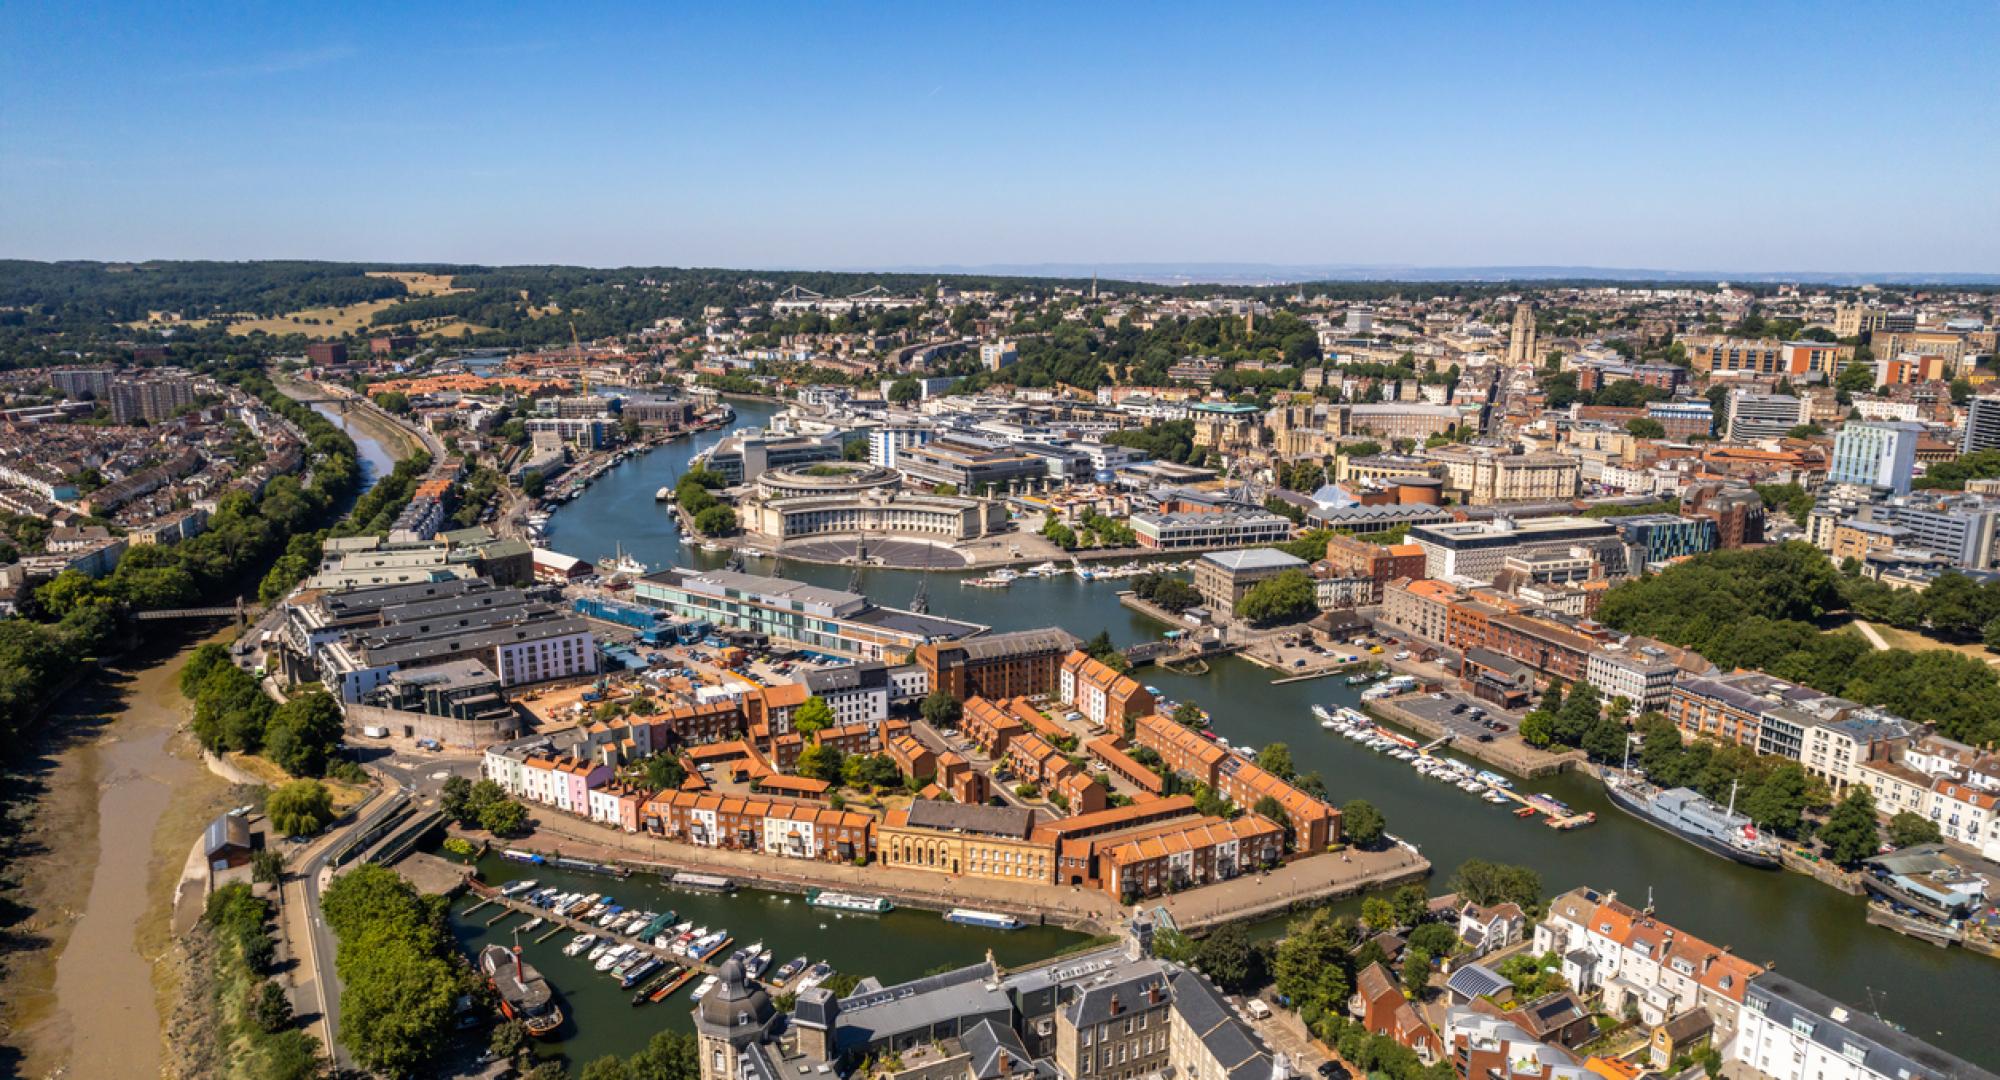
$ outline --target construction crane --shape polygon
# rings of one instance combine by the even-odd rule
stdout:
[[[572,349],[579,362],[579,370],[582,386],[582,396],[587,398],[590,394],[589,373],[583,362],[584,356],[579,337],[573,318],[569,318],[568,323],[572,333]]]

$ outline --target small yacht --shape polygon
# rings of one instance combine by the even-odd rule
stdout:
[[[564,947],[563,951],[565,955],[573,957],[582,953],[593,945],[598,940],[594,934],[582,933],[573,938],[570,944]]]

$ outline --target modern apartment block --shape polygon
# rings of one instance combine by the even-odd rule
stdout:
[[[1918,442],[1925,430],[1921,424],[1904,422],[1849,420],[1836,433],[1832,459],[1829,465],[1826,483],[1860,485],[1886,489],[1896,495],[1908,494],[1911,488]]]
[[[1959,444],[1959,451],[1963,454],[1985,450],[2000,449],[2000,396],[1981,395],[1969,399],[1965,407],[1966,411],[1964,424]]]
[[[1805,402],[1791,395],[1758,393],[1741,389],[1730,392],[1728,403],[1728,439],[1740,441],[1782,437],[1795,427],[1805,422],[1806,415]]]
[[[861,594],[725,570],[692,570],[673,568],[643,577],[634,583],[634,601],[682,617],[848,656],[901,663],[920,645],[969,636],[985,628],[930,615],[880,606]]]

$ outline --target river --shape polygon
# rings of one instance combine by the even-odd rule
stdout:
[[[807,906],[802,896],[746,890],[724,895],[676,889],[641,875],[624,880],[514,863],[489,855],[478,865],[483,879],[494,882],[530,877],[546,886],[615,896],[622,905],[663,913],[671,909],[694,924],[735,934],[730,950],[761,942],[773,950],[772,970],[801,954],[861,977],[872,975],[887,984],[919,976],[939,966],[961,966],[981,960],[989,949],[1002,965],[1035,961],[1086,939],[1082,935],[1053,927],[1031,927],[1012,932],[988,931],[946,922],[935,912],[897,909],[881,916],[832,913]],[[524,956],[545,975],[558,992],[567,1019],[544,1047],[566,1053],[577,1068],[605,1054],[630,1055],[661,1030],[692,1031],[691,992],[698,979],[666,1001],[633,1009],[628,992],[584,958],[562,955],[573,934],[565,931],[537,945],[532,940],[547,932],[546,927],[520,938]],[[487,943],[512,944],[511,928],[528,920],[514,914],[489,927],[495,908],[462,915],[474,902],[463,896],[454,903],[453,932],[472,952]]]
[[[380,478],[393,471],[397,458],[386,449],[381,441],[365,430],[365,425],[356,420],[355,415],[341,410],[332,404],[324,402],[314,402],[309,407],[348,435],[356,446],[362,484],[356,489],[358,495],[374,485]]]
[[[1759,962],[1774,963],[1793,977],[1906,1026],[1911,1032],[1973,1060],[2000,1066],[2000,1031],[1968,1022],[1967,1003],[2000,999],[2000,960],[1930,946],[1863,923],[1864,903],[1797,874],[1756,871],[1708,855],[1615,810],[1594,781],[1571,775],[1525,784],[1599,815],[1596,826],[1561,834],[1418,776],[1409,768],[1318,728],[1307,709],[1314,703],[1352,703],[1356,696],[1339,678],[1272,686],[1270,671],[1231,657],[1198,678],[1149,669],[1143,677],[1173,697],[1197,702],[1212,711],[1217,729],[1233,741],[1258,746],[1285,740],[1299,769],[1320,772],[1337,802],[1363,797],[1382,809],[1393,831],[1417,844],[1437,868],[1437,890],[1461,862],[1473,856],[1527,865],[1539,872],[1549,895],[1584,884],[1613,891],[1637,907],[1652,901],[1663,919]],[[554,515],[548,526],[548,546],[589,560],[608,558],[619,548],[652,565],[717,565],[725,557],[681,544],[671,515],[654,501],[654,491],[684,472],[695,452],[721,437],[713,431],[663,447],[615,469]],[[1007,591],[961,588],[958,574],[931,574],[928,589],[932,612],[1005,630],[1058,624],[1083,637],[1105,629],[1120,645],[1157,637],[1162,626],[1117,604],[1115,582],[1085,583],[1069,578],[1019,580]],[[880,602],[903,607],[914,595],[921,575],[912,571],[863,569],[859,587]],[[826,586],[847,587],[852,569],[786,561],[782,576]],[[737,402],[737,426],[761,425],[777,408],[765,402]],[[752,571],[773,573],[773,560],[753,559]],[[1256,930],[1275,934],[1277,920]]]

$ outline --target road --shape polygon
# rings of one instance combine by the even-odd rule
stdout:
[[[320,837],[293,858],[293,874],[286,883],[288,909],[305,921],[304,933],[293,938],[302,940],[313,975],[311,983],[318,1016],[319,1035],[337,1067],[350,1065],[338,1041],[340,985],[333,964],[338,943],[321,914],[321,895],[334,876],[328,860],[350,837],[373,828],[395,809],[397,794],[409,795],[421,804],[434,804],[445,779],[452,774],[476,776],[478,762],[467,758],[442,758],[434,755],[402,756],[390,751],[365,765],[385,781],[383,790],[369,801],[348,825]]]

